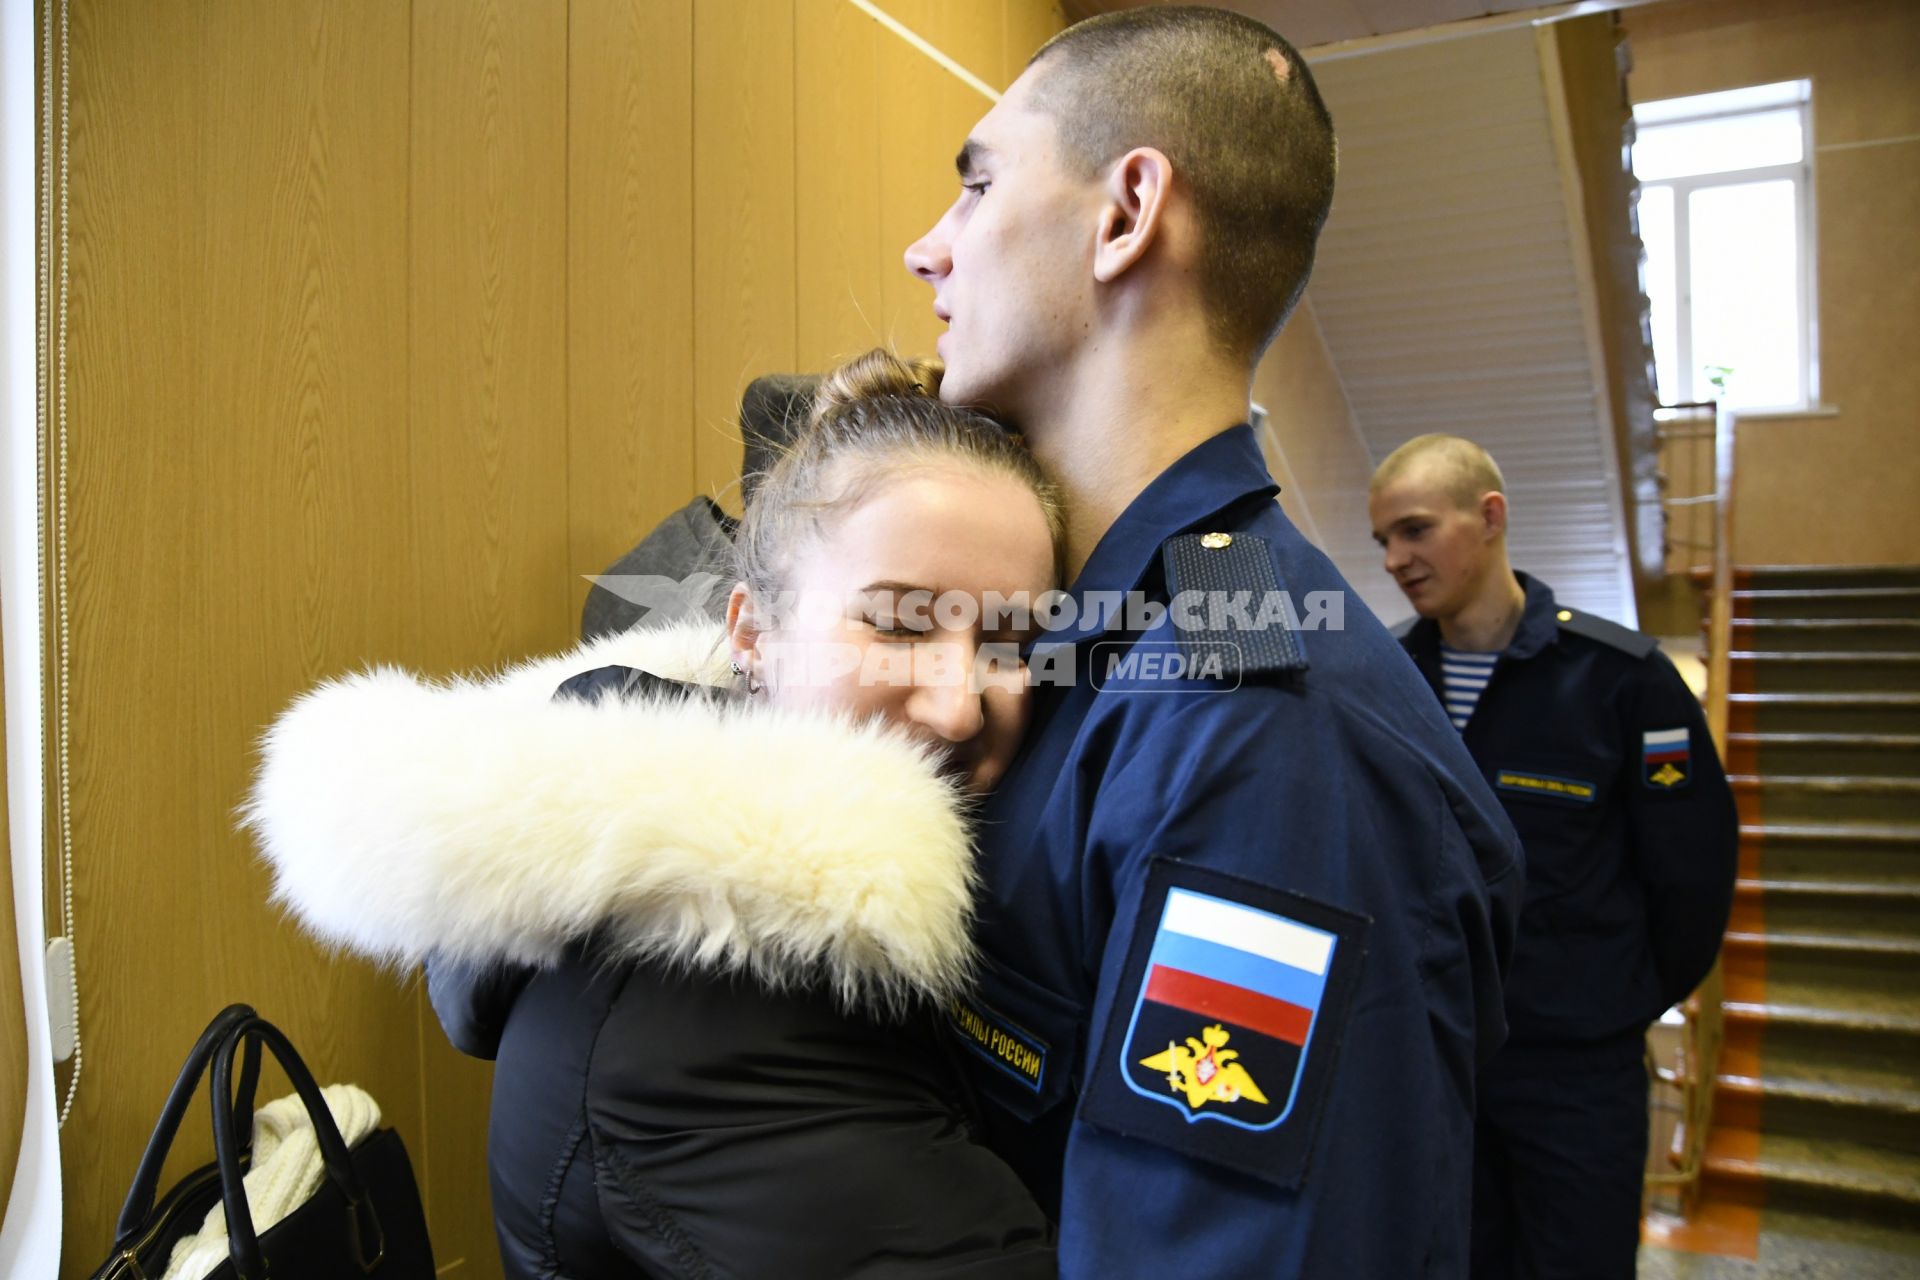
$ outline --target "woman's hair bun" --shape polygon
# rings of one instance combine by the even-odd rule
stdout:
[[[936,398],[945,366],[936,359],[904,359],[885,349],[875,349],[841,365],[823,378],[814,396],[810,420],[813,426],[852,407],[869,402],[894,398]]]

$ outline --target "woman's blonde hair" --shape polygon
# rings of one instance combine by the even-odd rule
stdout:
[[[985,415],[942,403],[937,397],[943,367],[937,360],[906,360],[878,347],[826,374],[815,395],[809,424],[759,479],[735,538],[738,575],[758,602],[777,598],[800,546],[818,534],[825,520],[859,505],[878,483],[920,470],[962,468],[1015,479],[1029,488],[1042,508],[1054,548],[1055,576],[1059,576],[1066,517],[1057,490],[1019,439]]]

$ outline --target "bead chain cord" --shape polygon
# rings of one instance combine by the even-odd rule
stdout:
[[[68,472],[67,371],[67,327],[69,296],[69,140],[70,0],[60,0],[56,38],[53,0],[45,0],[43,17],[41,199],[39,226],[39,309],[37,447],[37,535],[43,537],[49,525],[48,470],[53,469],[52,591],[57,618],[56,657],[57,714],[56,721],[58,802],[55,811],[60,846],[61,930],[69,945],[67,975],[73,1037],[72,1067],[57,1123],[63,1128],[74,1106],[82,1070],[73,883],[73,844],[71,823],[69,701],[70,632],[68,602],[67,484]],[[49,279],[48,256],[55,233],[57,199],[58,274],[57,303]],[[39,571],[38,597],[43,606],[47,599],[49,559],[44,550],[37,560]],[[53,95],[55,38],[59,49],[59,112],[55,116]],[[46,754],[46,721],[39,721],[42,759]],[[57,183],[53,141],[58,128]],[[54,426],[49,442],[49,408]]]

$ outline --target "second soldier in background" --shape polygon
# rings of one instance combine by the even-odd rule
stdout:
[[[1650,1023],[1691,992],[1712,967],[1730,910],[1737,843],[1735,806],[1697,699],[1651,637],[1557,603],[1548,585],[1511,569],[1506,549],[1507,505],[1500,469],[1481,447],[1458,437],[1431,435],[1412,440],[1384,460],[1371,482],[1369,515],[1387,567],[1419,615],[1402,637],[1519,831],[1527,860],[1526,892],[1506,999],[1510,1040],[1478,1079],[1471,1274],[1478,1280],[1633,1277],[1648,1129],[1644,1036]]]

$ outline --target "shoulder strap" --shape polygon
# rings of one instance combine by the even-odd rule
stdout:
[[[1228,652],[1242,677],[1296,677],[1310,666],[1295,625],[1297,615],[1279,580],[1268,540],[1246,533],[1179,534],[1162,545],[1162,556],[1169,590],[1175,601],[1175,622],[1181,648],[1195,670],[1205,670],[1207,658]],[[1187,607],[1182,608],[1180,597],[1188,596]]]
[[[1626,653],[1637,659],[1644,659],[1659,646],[1656,638],[1583,611],[1562,607],[1555,614],[1562,630],[1593,640]]]

